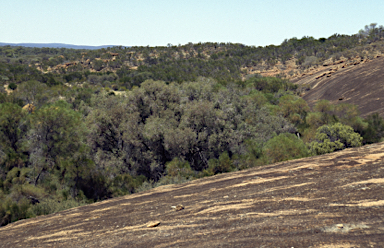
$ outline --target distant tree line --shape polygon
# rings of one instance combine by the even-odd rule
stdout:
[[[353,36],[334,35],[326,39],[316,40],[310,37],[287,40],[280,46],[254,47],[228,43],[204,43],[152,48],[146,47],[123,48],[117,47],[92,51],[84,51],[65,49],[39,49],[7,47],[0,48],[0,226],[16,220],[54,212],[100,200],[141,191],[160,185],[183,182],[197,178],[303,157],[321,154],[381,141],[384,136],[384,120],[377,114],[373,114],[364,119],[360,117],[356,106],[345,104],[334,105],[326,101],[319,101],[312,110],[299,95],[301,89],[283,78],[263,77],[257,74],[242,78],[240,69],[247,63],[257,63],[262,60],[272,64],[303,52],[303,56],[326,57],[334,52],[373,41],[377,37],[382,37],[382,27],[370,26],[365,31]],[[35,62],[43,66],[54,66],[71,60],[100,61],[89,66],[96,67],[91,70],[78,63],[60,71],[42,72],[41,67],[35,66]],[[304,64],[312,62],[306,57]],[[102,67],[114,69],[103,71]]]
[[[82,50],[59,48],[33,48],[5,46],[0,48],[0,62],[30,66],[46,71],[51,67],[51,73],[65,75],[69,72],[73,72],[85,74],[91,71],[99,73],[115,72],[119,77],[115,84],[128,89],[138,85],[148,79],[159,80],[167,82],[175,82],[194,81],[199,77],[211,77],[220,82],[239,80],[242,74],[241,69],[245,67],[253,67],[261,70],[270,68],[281,61],[283,67],[286,62],[294,57],[299,68],[303,69],[319,65],[325,60],[332,58],[337,60],[341,57],[352,58],[358,55],[365,57],[375,50],[384,52],[384,27],[373,23],[353,35],[345,35],[335,34],[327,38],[316,39],[305,35],[302,39],[294,38],[284,40],[281,45],[277,46],[272,45],[263,47],[247,46],[242,44],[226,43],[202,43],[181,45],[177,46],[171,45],[160,47],[113,47],[94,50]],[[67,77],[62,81],[80,81],[87,77]],[[56,68],[59,65],[69,64],[70,65]]]

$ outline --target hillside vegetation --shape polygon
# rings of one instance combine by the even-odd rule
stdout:
[[[321,154],[380,141],[384,135],[384,120],[376,113],[361,119],[355,105],[345,104],[334,105],[327,101],[319,101],[311,110],[300,96],[307,88],[290,83],[286,76],[270,77],[255,72],[269,69],[277,65],[285,66],[295,60],[297,71],[342,56],[372,56],[384,50],[384,29],[373,24],[354,36],[334,35],[326,39],[303,38],[286,40],[280,46],[250,47],[239,44],[202,43],[163,47],[115,47],[93,51],[65,49],[9,47],[0,47],[0,79],[1,85],[0,100],[0,226],[16,220],[55,212],[75,206],[145,190],[159,185],[184,182],[193,179],[292,159]]]
[[[384,27],[371,24],[357,34],[353,35],[345,35],[335,34],[327,38],[314,39],[313,37],[293,38],[284,40],[281,45],[277,46],[272,45],[264,47],[246,46],[241,44],[223,43],[204,43],[180,45],[176,46],[171,44],[166,47],[113,47],[96,50],[84,50],[49,48],[30,48],[5,46],[0,48],[0,55],[3,62],[27,65],[49,74],[55,74],[62,82],[88,82],[105,87],[130,88],[135,85],[139,85],[147,79],[160,80],[167,82],[195,81],[199,76],[212,77],[222,83],[229,81],[244,79],[248,74],[263,73],[277,75],[284,77],[293,77],[299,75],[308,68],[320,66],[327,60],[352,59],[357,56],[364,59],[371,58],[384,52]],[[100,77],[100,75],[113,72],[114,77]]]
[[[16,222],[0,228],[0,247],[55,247],[60,248],[71,247],[173,247],[319,247],[384,247],[383,215],[384,211],[384,142],[367,146],[347,149],[329,154],[283,162],[204,178],[181,184],[158,187],[141,193],[119,197],[88,205],[70,209],[54,214]]]

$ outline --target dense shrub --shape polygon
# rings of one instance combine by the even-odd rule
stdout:
[[[382,139],[384,136],[384,121],[382,117],[377,113],[375,113],[368,116],[367,115],[366,121],[368,124],[367,128],[361,132],[363,137],[363,143],[366,144],[374,143],[382,141]]]
[[[332,152],[338,150],[340,150],[351,147],[357,147],[362,145],[363,138],[357,133],[355,133],[353,129],[349,126],[344,125],[340,123],[338,123],[331,125],[325,125],[317,129],[315,139],[315,141],[311,142],[309,146],[312,153],[318,155]]]
[[[308,156],[309,152],[306,146],[303,141],[296,136],[295,134],[284,133],[274,137],[268,141],[263,149],[263,153],[267,160],[271,163],[304,157]]]
[[[45,215],[54,213],[68,209],[84,205],[88,202],[82,201],[78,201],[73,199],[62,201],[61,202],[53,199],[46,199],[39,203],[34,205],[30,206],[28,213],[30,216],[34,216]]]
[[[11,82],[8,86],[9,89],[13,90],[17,89],[17,84],[16,84],[12,82],[12,84]]]
[[[178,158],[174,158],[172,161],[167,163],[166,166],[166,175],[173,177],[179,176],[183,177],[187,179],[193,177],[194,173],[189,164],[187,161],[183,161]]]
[[[231,160],[227,152],[223,152],[218,159],[210,159],[208,162],[208,168],[203,171],[202,174],[202,175],[207,176],[213,175],[221,173],[229,172],[233,170],[234,168],[233,162]]]

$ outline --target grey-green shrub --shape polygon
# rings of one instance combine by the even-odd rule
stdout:
[[[312,154],[316,154],[318,155],[332,152],[337,150],[341,150],[350,147],[357,147],[362,145],[363,138],[357,133],[355,133],[352,127],[340,123],[336,123],[332,125],[324,125],[318,128],[316,132],[315,140],[309,144],[309,148]]]
[[[275,163],[280,161],[284,161],[292,159],[295,159],[308,156],[309,152],[303,141],[293,134],[287,133],[283,133],[274,137],[267,142],[263,149],[263,154],[270,163]]]

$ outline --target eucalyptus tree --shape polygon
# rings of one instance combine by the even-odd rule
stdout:
[[[28,116],[27,111],[23,110],[20,106],[12,103],[4,103],[0,105],[0,164],[6,167],[7,171],[15,167],[21,167],[25,166],[26,160],[26,137],[29,126],[28,120]]]
[[[41,177],[44,172],[53,172],[56,170],[65,173],[65,165],[73,163],[77,153],[81,152],[84,145],[85,126],[82,120],[81,114],[71,109],[69,104],[63,101],[59,101],[52,104],[48,104],[39,109],[32,117],[31,124],[31,129],[29,133],[29,141],[30,159],[34,172],[34,184],[37,185]]]

